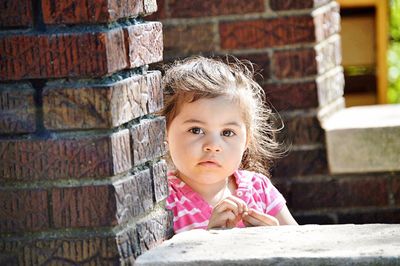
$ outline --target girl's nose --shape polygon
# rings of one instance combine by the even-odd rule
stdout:
[[[205,143],[203,147],[203,150],[207,152],[218,152],[222,151],[221,145],[219,143],[218,139],[214,137],[213,138],[209,138]]]

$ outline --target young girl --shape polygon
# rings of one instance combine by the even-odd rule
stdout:
[[[264,91],[252,78],[253,72],[242,63],[226,64],[217,60],[200,57],[194,57],[176,63],[166,71],[163,81],[165,96],[165,106],[162,114],[166,116],[169,153],[174,169],[168,175],[170,193],[167,199],[167,208],[173,211],[175,233],[197,228],[207,229],[252,226],[297,224],[288,209],[284,198],[265,175],[268,175],[268,163],[279,151],[279,146],[274,139],[274,132],[268,121],[272,111],[263,103]]]

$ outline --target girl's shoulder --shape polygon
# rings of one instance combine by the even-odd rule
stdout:
[[[261,173],[245,170],[238,170],[235,172],[235,176],[238,184],[245,184],[258,187],[260,186],[265,187],[272,186],[271,180],[265,175]]]
[[[237,170],[235,173],[236,178],[237,178],[244,181],[261,180],[263,180],[270,181],[269,177],[261,173],[247,170]]]

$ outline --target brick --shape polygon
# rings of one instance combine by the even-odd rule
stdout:
[[[258,48],[266,48],[291,44],[315,42],[314,22],[312,16],[293,16],[291,17],[279,17],[271,19],[263,19],[228,22],[230,21],[220,22],[219,29],[221,44],[221,48],[229,50],[231,49]]]
[[[248,60],[252,63],[254,68],[256,82],[257,81],[261,83],[265,81],[270,78],[270,62],[271,60],[268,53],[248,53],[250,54],[245,54],[235,55],[238,59],[243,60]]]
[[[327,214],[301,214],[293,215],[298,224],[303,225],[311,224],[326,225],[337,224],[336,220],[337,221],[336,215],[329,213]]]
[[[94,185],[92,186],[72,187],[62,188],[56,188],[52,189],[52,210],[54,226],[56,228],[92,227],[107,226],[112,226],[117,224],[116,213],[116,207],[115,192],[112,186],[103,185],[99,186]]]
[[[116,28],[107,31],[87,32],[70,32],[44,33],[20,33],[13,35],[6,35],[0,36],[0,53],[3,57],[0,61],[0,80],[15,80],[41,78],[82,77],[94,77],[103,76],[124,68],[127,66],[126,55],[123,32],[120,28]]]
[[[164,211],[159,214],[154,216],[147,220],[138,224],[137,227],[139,242],[142,252],[144,252],[160,244],[165,240],[173,236],[173,229],[172,225],[173,221],[173,216],[171,212],[167,211]]]
[[[36,131],[36,111],[34,99],[35,91],[29,83],[17,83],[13,84],[0,84],[0,133],[31,133]]]
[[[288,0],[284,1],[278,0],[270,0],[269,4],[271,9],[275,11],[295,10],[296,9],[308,9],[321,6],[330,2],[332,0],[305,0],[301,1],[295,0]]]
[[[43,100],[44,126],[48,129],[54,130],[67,129],[111,128],[119,126],[143,115],[152,113],[158,111],[162,106],[161,73],[158,70],[146,74],[134,76],[112,83],[94,85],[76,84],[48,84],[43,90]]]
[[[136,227],[132,227],[131,226],[124,228],[124,230],[117,233],[116,239],[120,256],[120,261],[122,265],[133,265],[136,258],[142,253],[139,244]]]
[[[13,27],[29,27],[33,26],[33,18],[32,1],[28,0],[22,0],[18,1],[10,0],[2,0],[0,4],[0,28]]]
[[[79,265],[83,264],[92,265],[119,265],[119,257],[118,250],[116,245],[115,236],[104,236],[102,233],[91,232],[84,234],[74,235],[67,237],[58,236],[58,239],[38,239],[29,237],[14,239],[0,239],[0,264],[5,265],[63,265],[67,264],[74,265]]]
[[[338,67],[331,70],[325,75],[317,77],[316,81],[317,85],[318,95],[319,106],[321,107],[325,106],[334,101],[338,99],[343,97],[344,91],[344,76],[342,67]]]
[[[134,0],[136,1],[124,0],[120,1],[114,0],[89,0],[85,1],[69,0],[60,2],[55,0],[42,0],[43,19],[46,24],[75,24],[98,23],[107,23],[115,21],[121,18],[142,16],[156,11],[157,7],[156,0]]]
[[[167,198],[169,194],[167,178],[167,166],[166,162],[162,160],[162,161],[159,162],[152,165],[151,170],[151,174],[153,178],[154,186],[154,193],[156,202],[159,202]]]
[[[157,3],[157,11],[154,13],[153,13],[147,17],[146,16],[146,20],[151,21],[158,20],[162,20],[167,18],[166,4],[166,0],[158,0]]]
[[[400,204],[400,178],[393,178],[391,185],[391,189],[393,194],[393,198],[396,205]]]
[[[317,67],[318,69],[318,74],[322,74],[328,72],[329,70],[341,65],[342,61],[341,44],[340,37],[339,35],[335,35],[330,38],[325,42],[323,42],[315,46]]]
[[[69,138],[49,139],[18,139],[10,140],[4,139],[0,141],[0,176],[1,180],[51,180],[71,178],[71,179],[90,178],[101,178],[110,176],[125,172],[131,168],[131,157],[129,139],[129,130],[124,130],[110,135],[100,136],[89,136]]]
[[[164,25],[164,44],[165,56],[167,59],[170,58],[203,52],[211,52],[217,50],[217,43],[214,35],[213,24],[209,23],[205,23],[203,24],[198,24],[190,25],[186,24],[172,25]]]
[[[279,79],[290,78],[302,78],[308,76],[316,75],[318,71],[317,68],[316,57],[316,53],[314,48],[304,48],[300,49],[278,51],[274,51],[272,59],[273,63],[273,73],[275,77]]]
[[[168,8],[170,13],[170,17],[177,18],[191,18],[195,17],[216,16],[223,15],[244,14],[260,12],[264,12],[264,0],[253,0],[243,1],[239,0],[223,1],[206,0],[202,1],[180,0],[173,0],[169,2]]]
[[[315,82],[301,82],[297,83],[271,84],[263,85],[264,90],[270,103],[279,111],[283,111],[299,109],[312,108],[319,106],[318,99],[318,92],[317,87]]]
[[[320,122],[316,114],[303,112],[302,114],[297,112],[294,114],[288,113],[288,116],[281,113],[284,124],[283,131],[278,133],[281,140],[289,143],[292,145],[299,145],[320,144],[324,144],[325,140],[325,136],[324,131],[321,126]]]
[[[375,223],[396,224],[400,223],[400,209],[397,207],[391,208],[386,209],[380,208],[372,208],[369,210],[361,210],[357,209],[349,212],[339,212],[338,217],[338,223],[345,224],[351,223],[360,224]]]
[[[304,9],[313,8],[314,4],[314,0],[305,0],[301,1],[295,0],[288,0],[284,1],[278,0],[271,0],[269,2],[270,4],[270,8],[273,10],[278,11],[285,10],[300,9]]]
[[[130,131],[131,132],[132,148],[132,155],[134,167],[135,166],[142,164],[150,160],[152,160],[165,154],[166,148],[164,143],[165,139],[166,122],[164,117],[159,117],[154,119],[144,119],[138,124],[132,127]]]
[[[300,148],[298,147],[294,148],[289,152],[287,156],[283,158],[276,161],[273,170],[272,176],[279,178],[285,178],[298,176],[302,176],[322,174],[327,174],[328,171],[327,166],[326,152],[324,148],[316,147],[310,147]]]
[[[142,171],[137,173],[136,173],[125,180],[119,181],[114,183],[116,193],[117,215],[118,224],[123,224],[129,222],[133,218],[150,210],[153,206],[153,182],[149,168]]]
[[[132,68],[160,61],[163,59],[163,43],[162,24],[159,22],[149,22],[130,26],[124,28],[125,40],[127,44],[128,61],[128,67]]]
[[[326,39],[331,36],[340,32],[340,8],[338,3],[333,0],[330,4],[314,13],[314,17],[315,33],[316,42],[320,42]]]
[[[2,189],[0,192],[0,232],[5,233],[14,233],[24,231],[36,231],[48,229],[50,225],[49,222],[50,220],[48,214],[48,198],[47,191],[43,189]]]
[[[293,200],[290,205],[295,210],[305,210],[329,208],[342,208],[376,206],[386,206],[388,203],[387,179],[366,176],[364,177],[346,177],[334,179],[332,178],[315,178],[303,181],[299,180],[292,183],[291,190]]]

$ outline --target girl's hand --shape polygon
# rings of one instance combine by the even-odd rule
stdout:
[[[231,228],[236,227],[237,223],[242,219],[242,214],[248,210],[246,203],[241,199],[231,195],[217,203],[213,209],[208,225],[208,229],[217,228]]]
[[[279,221],[274,217],[270,215],[266,214],[263,213],[254,209],[249,209],[242,217],[243,223],[244,223],[246,227],[257,226],[277,226],[279,225]]]

